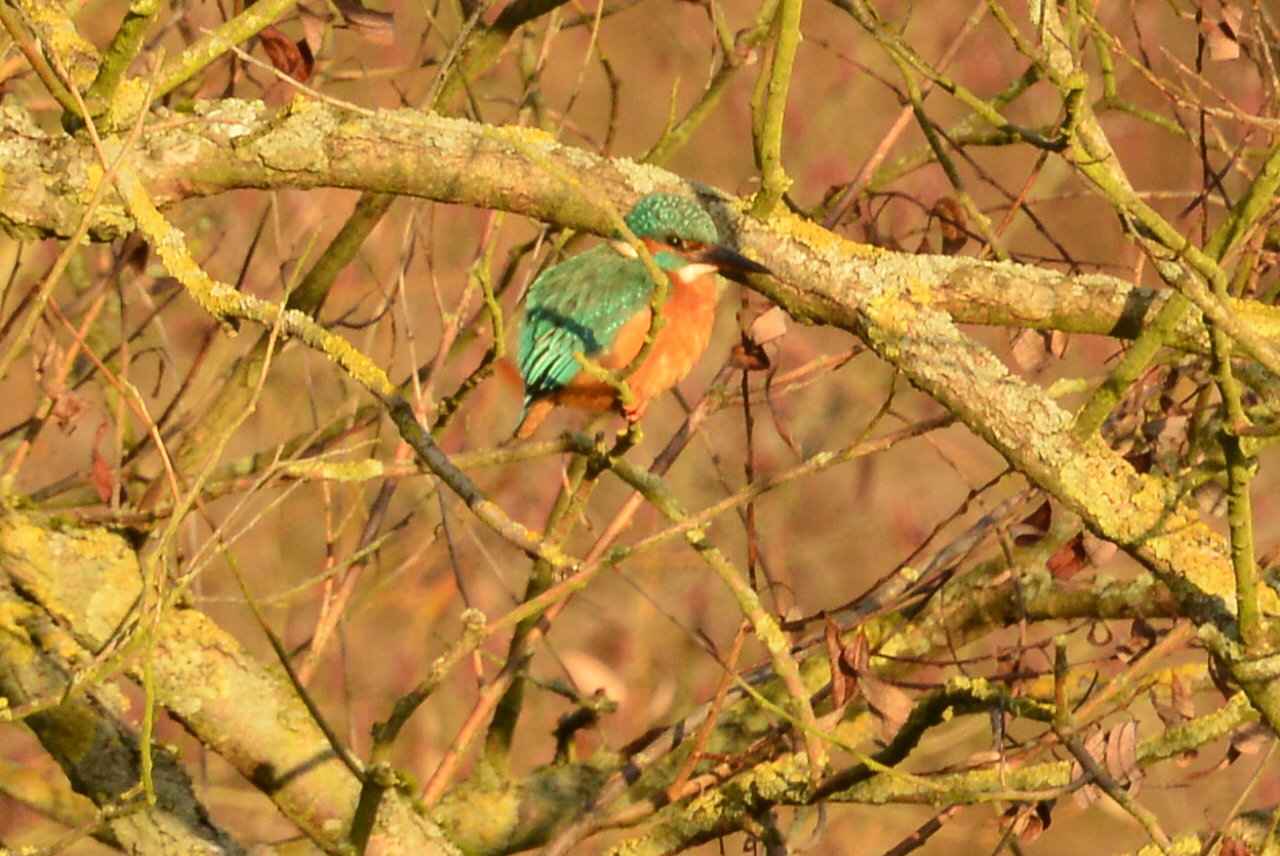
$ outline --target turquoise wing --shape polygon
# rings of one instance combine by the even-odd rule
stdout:
[[[525,390],[525,407],[562,389],[582,370],[574,355],[579,352],[591,357],[609,348],[622,325],[650,302],[654,282],[642,261],[622,256],[607,245],[595,248],[545,270],[533,283],[528,294],[517,359]]]

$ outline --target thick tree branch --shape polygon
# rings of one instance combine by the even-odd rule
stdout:
[[[143,773],[138,733],[119,715],[125,705],[111,687],[74,690],[89,669],[87,654],[78,644],[86,632],[109,636],[112,625],[96,612],[90,617],[75,608],[109,600],[127,609],[141,587],[136,562],[131,589],[115,589],[117,560],[129,555],[115,537],[100,531],[86,533],[79,542],[86,555],[74,576],[62,551],[69,537],[34,527],[18,515],[0,511],[0,616],[4,616],[0,639],[0,694],[9,708],[24,712],[23,720],[64,771],[75,790],[94,801],[108,835],[129,852],[156,854],[243,854],[244,848],[212,822],[176,752],[153,746],[150,788],[157,799],[151,806],[142,797]],[[50,580],[41,569],[56,573]]]
[[[1270,723],[1280,722],[1277,676],[1263,664],[1247,663],[1235,646],[1234,585],[1225,542],[1186,504],[1173,482],[1139,473],[1097,438],[1079,440],[1071,433],[1071,416],[1041,389],[1016,377],[994,354],[956,328],[968,310],[952,295],[979,288],[998,306],[998,293],[1013,294],[999,310],[984,309],[985,318],[1110,333],[1135,326],[1134,318],[1152,310],[1152,297],[1106,277],[1067,278],[1028,267],[886,253],[841,239],[812,224],[780,212],[765,223],[743,217],[743,205],[664,172],[625,161],[606,161],[521,129],[497,129],[404,111],[368,113],[302,100],[278,117],[255,105],[233,102],[198,107],[194,117],[152,129],[130,171],[162,205],[240,187],[348,187],[419,196],[452,203],[489,206],[599,232],[609,232],[612,219],[605,206],[623,209],[640,194],[657,189],[700,192],[739,246],[758,256],[779,275],[752,283],[802,321],[842,328],[863,337],[872,348],[1105,538],[1116,542],[1160,576],[1188,614],[1207,631],[1203,637]],[[29,233],[57,233],[78,221],[79,201],[99,178],[91,155],[66,138],[46,138],[10,110],[0,120],[21,134],[11,149],[42,168],[5,185],[0,201],[0,218]],[[98,234],[105,237],[133,225],[124,208],[113,202],[99,210]],[[1070,308],[1081,292],[1093,297],[1110,293],[1106,313],[1076,313]],[[1270,318],[1270,311],[1246,303],[1249,318]],[[1275,594],[1267,590],[1265,609],[1275,612]],[[52,191],[44,179],[56,171],[61,178]],[[1188,342],[1203,340],[1199,330],[1188,326]],[[282,758],[284,771],[306,761]],[[174,627],[175,639],[190,631]]]
[[[429,117],[415,111],[349,112],[320,102],[305,103],[284,115],[247,101],[198,104],[193,114],[161,123],[144,137],[145,155],[134,164],[156,204],[167,209],[186,199],[242,188],[339,187],[403,194],[451,203],[493,207],[607,235],[614,227],[600,207],[608,200],[621,209],[652,188],[707,191],[660,169],[621,159],[608,160],[558,143],[540,132]],[[960,323],[990,324],[1134,338],[1155,317],[1168,295],[1099,274],[1072,276],[1028,266],[981,262],[963,258],[856,251],[848,254],[844,266],[861,278],[880,276],[884,270],[900,281],[907,276],[926,287],[930,304]],[[0,226],[27,238],[71,235],[79,224],[84,200],[98,173],[94,153],[70,137],[44,135],[23,111],[0,105],[0,134],[9,140],[0,150],[0,169],[7,179],[0,191]],[[1260,336],[1280,343],[1280,310],[1249,301],[1234,301],[1230,309]],[[104,240],[132,231],[132,222],[118,198],[98,211],[90,234]],[[1183,320],[1170,344],[1206,354],[1209,339],[1197,317]],[[787,242],[769,241],[773,252],[787,253]],[[740,246],[762,250],[740,234]]]
[[[746,219],[733,199],[712,206],[738,245],[755,253],[777,273],[777,279],[758,278],[754,285],[800,320],[843,328],[863,337],[883,357],[960,418],[1020,470],[1078,514],[1100,535],[1117,543],[1163,577],[1197,622],[1214,624],[1227,640],[1234,636],[1234,587],[1225,541],[1183,503],[1178,488],[1156,476],[1139,474],[1098,439],[1077,440],[1070,430],[1071,416],[1038,387],[1021,381],[995,355],[957,328],[946,299],[948,282],[993,270],[1014,291],[1021,281],[1061,281],[1061,276],[1022,266],[956,262],[884,252],[850,242],[788,214],[778,214],[767,223]],[[491,206],[598,232],[609,231],[608,201],[624,207],[639,194],[657,189],[691,189],[674,175],[624,160],[607,160],[558,144],[542,133],[430,117],[409,111],[350,112],[321,102],[298,102],[284,115],[272,116],[261,106],[236,101],[201,105],[193,119],[150,132],[133,170],[159,204],[238,187],[309,187],[332,185],[410,194],[454,203]],[[19,199],[27,229],[58,225],[37,212],[67,210],[69,194],[91,188],[97,174],[90,154],[66,138],[48,139],[27,125],[22,146],[35,163],[60,166],[68,179],[52,197],[41,181],[19,184],[0,199],[0,215],[10,222]],[[1257,699],[1269,721],[1280,724],[1280,695],[1269,689]],[[121,209],[102,205],[101,224],[108,231],[130,221]],[[1024,313],[1050,318],[1056,310],[1056,300],[1039,308],[1021,299]],[[1053,294],[1047,287],[1028,290],[1044,299]],[[30,207],[32,193],[45,205]]]
[[[247,654],[236,640],[197,610],[175,609],[167,611],[155,626],[155,648],[151,666],[156,699],[206,745],[216,751],[273,800],[279,809],[326,852],[340,853],[360,791],[360,781],[333,756],[328,743],[289,683]],[[132,621],[131,612],[143,586],[137,558],[120,536],[96,529],[53,531],[39,520],[14,511],[0,512],[0,568],[22,597],[17,602],[38,621],[66,624],[88,650],[96,654]],[[404,796],[394,791],[385,794],[366,854],[456,854],[431,822],[414,811]],[[204,813],[189,794],[174,805],[187,807],[179,818],[162,822],[177,850],[150,843],[137,852],[188,853],[230,844],[186,819]],[[66,677],[37,691],[50,701],[52,709],[37,716],[72,722],[88,713],[89,698],[69,710],[61,699]],[[107,761],[90,754],[78,762],[99,775],[123,776],[121,748]],[[158,774],[176,783],[187,776],[171,753],[155,750]],[[131,827],[111,826],[122,842],[140,834],[130,829],[157,812],[129,815]],[[21,703],[32,691],[17,696],[7,684],[0,693]],[[95,712],[96,734],[112,721]],[[157,783],[163,809],[170,792]],[[1,659],[9,664],[22,660],[6,651]],[[26,721],[39,730],[41,720],[29,716]],[[119,792],[137,783],[137,773]]]

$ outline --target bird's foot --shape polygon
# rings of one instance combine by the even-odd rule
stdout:
[[[624,416],[629,424],[634,424],[643,418],[647,411],[648,400],[639,396],[635,396],[632,401],[628,404],[623,405],[621,409]]]

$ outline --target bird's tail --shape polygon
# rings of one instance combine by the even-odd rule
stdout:
[[[549,414],[556,404],[550,399],[540,399],[532,402],[526,402],[520,420],[512,436],[516,439],[526,439],[533,434]]]

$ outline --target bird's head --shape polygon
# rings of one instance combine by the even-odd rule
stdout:
[[[625,218],[626,225],[646,246],[659,266],[674,276],[688,282],[711,273],[717,272],[739,281],[745,273],[770,273],[769,269],[721,245],[718,230],[710,215],[698,204],[685,198],[663,193],[652,193],[639,200]],[[632,257],[637,256],[634,247],[619,239],[612,244],[619,252]]]

